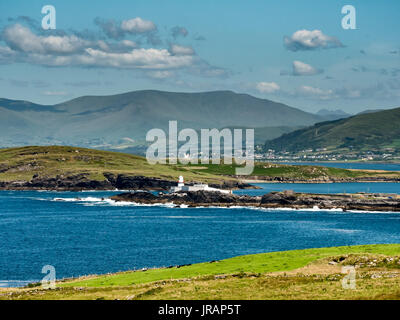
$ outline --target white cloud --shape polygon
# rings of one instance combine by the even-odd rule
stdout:
[[[175,55],[194,55],[195,53],[194,49],[190,47],[180,46],[181,45],[172,44],[170,48],[171,53]]]
[[[171,73],[161,72],[166,70],[181,70],[208,77],[220,77],[228,75],[226,70],[211,65],[196,55],[193,48],[174,44],[169,49],[163,48],[140,48],[137,42],[126,39],[117,39],[108,41],[92,39],[86,40],[75,35],[68,35],[61,31],[55,35],[50,32],[50,35],[36,34],[30,29],[20,24],[15,24],[5,28],[1,34],[4,45],[0,45],[0,63],[27,63],[46,66],[61,67],[89,67],[150,70],[160,72],[151,74],[153,78],[161,79],[171,77]],[[126,26],[130,30],[142,31],[151,29],[149,23],[136,17],[135,21]]]
[[[307,96],[312,96],[316,98],[318,98],[322,100],[326,100],[330,99],[334,97],[334,91],[330,89],[325,90],[320,88],[304,85],[300,87],[300,93]]]
[[[307,50],[313,50],[321,48],[325,49],[332,48],[343,47],[343,45],[337,38],[325,35],[322,31],[318,30],[312,30],[314,31],[306,30],[298,30],[290,37],[284,37],[284,43],[287,49],[292,51]]]
[[[137,45],[136,42],[129,40],[123,40],[121,43],[126,47],[134,48],[138,46]]]
[[[273,93],[280,90],[280,86],[277,83],[273,82],[259,82],[258,84],[257,82],[256,88],[259,92],[264,93]]]
[[[194,62],[192,56],[172,56],[167,49],[143,49],[145,48],[135,49],[126,53],[120,53],[104,52],[96,49],[88,48],[86,51],[86,55],[79,56],[78,63],[89,65],[108,67],[125,68],[161,69],[166,69],[186,67],[190,66]]]
[[[19,24],[13,25],[4,29],[3,36],[4,41],[8,44],[11,49],[28,53],[47,53],[70,54],[80,51],[90,44],[90,42],[82,39],[74,35],[68,36],[55,36],[51,35],[46,37],[44,36],[38,36],[32,33],[31,30],[26,27]]]
[[[121,25],[121,29],[124,31],[131,33],[144,33],[156,30],[156,26],[152,21],[144,20],[139,17],[135,17],[137,18],[122,21]]]
[[[42,93],[45,95],[48,96],[65,96],[69,93],[62,91],[46,91]]]
[[[302,76],[314,75],[318,74],[322,72],[322,70],[317,69],[310,65],[300,61],[294,61],[293,64],[293,75]]]
[[[169,78],[173,76],[173,72],[169,71],[161,70],[163,71],[151,71],[147,73],[148,76],[155,79],[164,79]]]

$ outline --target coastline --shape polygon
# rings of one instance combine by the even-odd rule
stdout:
[[[130,202],[138,204],[169,204],[176,207],[183,207],[187,208],[200,207],[236,207],[234,206],[274,209],[288,208],[297,209],[335,210],[350,211],[393,212],[400,212],[400,195],[384,194],[361,193],[351,194],[330,194],[300,193],[289,191],[267,193],[262,196],[257,196],[226,194],[218,192],[198,191],[180,192],[156,195],[145,191],[124,193],[110,197],[110,200],[118,202]]]
[[[74,192],[94,190],[99,191],[132,190],[165,191],[176,185],[176,181],[162,179],[154,177],[119,175],[104,173],[106,180],[90,180],[85,173],[76,175],[49,177],[40,178],[36,177],[29,181],[0,181],[0,191],[69,191]],[[256,184],[277,184],[281,183],[294,184],[323,184],[346,183],[400,183],[400,177],[380,177],[340,178],[331,178],[325,177],[321,178],[299,179],[295,179],[287,177],[266,177],[254,176],[244,179],[239,176],[229,176],[232,180],[222,180],[220,184],[209,184],[211,187],[228,190],[253,189],[260,189]],[[191,186],[194,182],[187,184]]]

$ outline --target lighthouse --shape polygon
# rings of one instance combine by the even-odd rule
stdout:
[[[182,187],[180,188],[184,187],[184,180],[183,176],[179,176],[178,185],[178,187]]]
[[[204,191],[218,192],[230,194],[233,192],[230,190],[224,190],[213,188],[208,186],[208,184],[196,184],[185,186],[184,180],[183,176],[179,176],[179,178],[177,186],[175,186],[171,187],[170,192],[176,192],[187,191],[191,192]]]

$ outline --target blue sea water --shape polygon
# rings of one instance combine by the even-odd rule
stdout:
[[[241,194],[262,195],[269,192],[274,191],[292,190],[296,192],[319,193],[327,194],[338,193],[355,193],[359,192],[376,193],[391,193],[400,194],[400,183],[323,183],[319,184],[301,183],[266,183],[264,184],[256,184],[263,189],[255,190],[240,190],[236,191],[237,194]]]
[[[400,243],[400,213],[373,213],[308,210],[274,210],[243,208],[172,208],[165,206],[137,206],[133,204],[115,203],[106,199],[115,192],[95,192],[69,193],[19,191],[21,192],[0,191],[0,286],[18,286],[42,279],[42,266],[49,265],[55,266],[57,278],[122,271],[148,267],[158,267],[194,263],[227,258],[240,255],[285,250],[331,246],[382,243]],[[369,184],[370,189],[398,193],[400,184],[388,183],[386,184]],[[289,185],[290,189],[317,192],[327,185]],[[263,185],[265,190],[250,190],[240,191],[252,194],[258,194],[287,187],[280,184]],[[338,186],[330,184],[331,191],[344,187],[349,193],[354,185],[357,190],[367,186],[349,184]]]

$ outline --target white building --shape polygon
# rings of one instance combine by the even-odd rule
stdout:
[[[184,180],[183,176],[180,176],[179,179],[178,183],[176,187],[171,187],[170,191],[172,192],[187,191],[202,191],[219,192],[229,194],[233,193],[232,192],[231,190],[223,190],[215,188],[209,187],[208,184],[195,184],[192,186],[187,186],[184,184]]]

